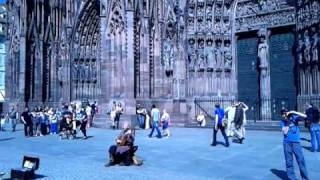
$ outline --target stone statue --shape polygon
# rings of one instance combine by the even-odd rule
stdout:
[[[222,64],[223,53],[221,49],[221,42],[217,42],[217,45],[215,49],[215,63],[214,61],[216,68],[221,68]]]
[[[297,60],[299,64],[303,64],[303,48],[304,44],[301,38],[301,36],[299,33],[298,38],[298,45],[296,50],[297,56]]]
[[[258,46],[258,57],[260,61],[260,66],[259,66],[261,70],[261,74],[262,76],[266,76],[267,75],[268,63],[268,43],[267,45],[266,39],[262,38],[261,41]]]
[[[62,82],[63,81],[64,81],[63,71],[64,69],[61,65],[59,68],[58,66],[57,77],[58,77],[58,81]]]
[[[313,38],[312,43],[313,41],[312,46],[312,60],[314,61],[318,61],[318,32],[314,29],[313,28],[314,32]]]
[[[205,48],[205,56],[208,67],[208,68],[212,68],[214,67],[214,63],[213,63],[215,59],[214,58],[214,49],[212,40],[208,40],[207,42],[207,46]]]
[[[96,79],[97,77],[97,70],[96,63],[94,62],[92,62],[91,69],[91,77],[92,79]]]
[[[85,70],[84,63],[82,62],[80,62],[78,66],[79,70],[79,76],[81,77],[78,77],[82,80],[85,79]]]
[[[202,52],[199,56],[199,64],[198,65],[199,69],[204,69],[205,68],[207,63],[206,64],[206,59],[204,54]]]
[[[174,56],[174,52],[173,45],[168,41],[170,40],[168,40],[164,42],[164,62],[165,70],[168,71],[172,70],[173,68],[172,69],[172,64]]]
[[[226,47],[224,49],[224,65],[225,69],[232,69],[232,54],[231,50],[230,43],[226,43]]]
[[[309,37],[308,32],[308,30],[306,30],[304,34],[304,43],[305,47],[304,50],[304,57],[306,61],[306,62],[310,62],[311,58],[310,60],[310,50],[311,46]]]
[[[197,56],[195,52],[194,51],[190,54],[189,55],[189,65],[188,65],[190,69],[194,69],[196,64],[197,64]]]
[[[77,62],[75,62],[73,66],[73,78],[77,80],[80,78],[80,70]]]

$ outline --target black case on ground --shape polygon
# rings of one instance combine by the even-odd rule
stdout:
[[[22,180],[33,179],[35,174],[35,169],[36,171],[39,167],[39,162],[40,162],[39,158],[35,157],[24,156],[21,168],[11,169],[11,177],[9,177],[13,180]]]

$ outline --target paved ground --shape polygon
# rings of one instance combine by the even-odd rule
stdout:
[[[52,136],[29,138],[24,138],[22,130],[15,133],[7,132],[0,132],[0,170],[5,172],[7,178],[11,168],[20,166],[23,155],[33,155],[41,157],[40,168],[37,172],[39,178],[46,179],[74,179],[95,180],[106,179],[123,180],[127,179],[134,180],[170,180],[177,179],[181,180],[230,179],[244,180],[257,179],[269,180],[278,179],[285,177],[284,159],[282,145],[281,132],[247,131],[247,140],[244,145],[232,144],[228,149],[221,145],[214,147],[208,145],[211,143],[211,129],[198,129],[178,128],[172,130],[172,137],[163,139],[147,138],[147,131],[138,131],[136,141],[139,146],[138,154],[145,160],[144,165],[140,167],[122,167],[118,166],[106,168],[104,166],[106,159],[106,150],[114,141],[114,137],[120,132],[111,130],[99,129],[90,129],[88,134],[92,136],[89,140],[61,140],[56,136]],[[320,153],[312,153],[308,150],[304,149],[305,156],[310,177],[310,179],[319,179],[320,175]],[[303,145],[308,147],[309,143],[305,141],[301,141]],[[309,139],[308,134],[303,134],[303,137]],[[299,178],[298,169],[296,173]]]

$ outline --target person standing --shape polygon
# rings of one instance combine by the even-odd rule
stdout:
[[[235,125],[234,134],[236,138],[237,138],[239,143],[242,144],[244,139],[245,139],[245,130],[244,126],[246,123],[246,111],[248,110],[248,106],[243,103],[244,102],[240,102],[236,104],[235,114],[234,121],[234,127]]]
[[[87,139],[86,126],[87,126],[88,118],[88,117],[84,108],[82,108],[80,112],[80,123],[81,121],[80,129],[83,134],[83,139]]]
[[[234,131],[234,120],[235,116],[236,108],[235,104],[232,104],[232,105],[228,107],[225,109],[225,113],[227,118],[227,128],[226,133],[228,137],[232,137],[234,134],[233,129]]]
[[[21,121],[23,122],[24,126],[24,131],[25,137],[32,137],[33,135],[33,130],[32,115],[29,111],[29,109],[27,106],[21,116]]]
[[[294,171],[293,160],[293,155],[294,155],[299,167],[302,179],[309,179],[308,176],[306,165],[304,158],[304,157],[300,143],[300,131],[298,122],[300,118],[300,117],[304,118],[308,117],[305,114],[294,111],[289,111],[285,109],[284,109],[280,111],[283,118],[280,123],[281,128],[283,133],[283,145],[286,164],[286,169],[287,175],[289,180],[295,180],[296,178]]]
[[[115,121],[116,129],[119,129],[120,119],[121,114],[122,116],[123,110],[122,105],[120,102],[116,105],[115,114]]]
[[[218,130],[220,130],[225,140],[225,146],[228,147],[229,147],[229,143],[227,135],[226,137],[225,128],[223,122],[224,117],[225,113],[224,114],[224,109],[220,107],[220,104],[216,104],[214,113],[215,123],[213,131],[213,140],[211,145],[214,146],[216,146],[217,142],[216,140],[217,138],[217,134]]]
[[[12,107],[9,113],[8,112],[9,121],[11,125],[12,131],[13,133],[16,129],[17,120],[18,116],[18,113],[13,105]]]
[[[89,127],[89,129],[92,125],[92,112],[93,112],[91,107],[89,104],[87,107],[86,105],[85,111],[87,115],[87,121],[88,119],[87,127]]]
[[[140,128],[143,128],[145,123],[145,116],[143,107],[139,104],[138,104],[136,108],[136,112],[138,124]]]
[[[310,127],[309,132],[310,130],[311,144],[311,151],[314,152],[316,151],[320,152],[320,135],[319,112],[318,108],[313,105],[314,104],[308,103],[307,102],[306,117],[307,115],[306,121],[310,122]]]
[[[160,110],[158,108],[157,109],[155,105],[152,105],[151,115],[152,121],[152,129],[149,135],[150,139],[151,138],[155,129],[156,129],[157,133],[157,137],[159,138],[163,138],[162,137],[159,127],[160,114]]]
[[[57,127],[58,121],[58,114],[57,116],[56,111],[51,108],[49,112],[50,128],[50,134],[57,134],[58,132],[58,125]]]

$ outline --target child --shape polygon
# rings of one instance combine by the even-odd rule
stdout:
[[[162,135],[165,136],[169,137],[170,135],[169,127],[170,121],[170,117],[166,110],[167,109],[163,109],[163,114],[161,118],[162,126]]]
[[[50,114],[49,118],[50,122],[50,134],[57,134],[57,129],[58,117],[56,113],[53,109],[51,109],[49,114]]]

